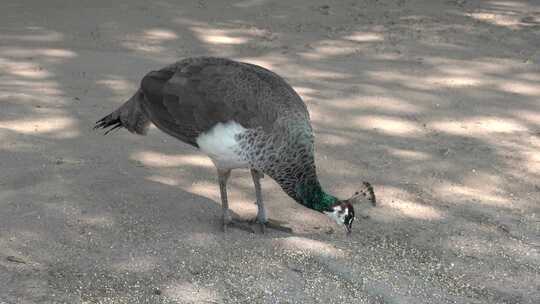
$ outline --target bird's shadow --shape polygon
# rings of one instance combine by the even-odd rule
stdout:
[[[119,197],[106,199],[112,204],[110,211],[112,215],[123,217],[127,211],[132,216],[139,218],[144,222],[159,222],[160,227],[184,233],[198,233],[223,234],[222,208],[220,203],[209,198],[183,189],[179,186],[172,186],[148,180],[125,182],[122,188],[122,192],[117,192]],[[228,209],[233,220],[227,231],[240,231],[257,234],[262,232],[252,215],[239,214],[232,209]],[[269,218],[264,234],[270,234],[274,232],[294,234],[293,229],[285,221]],[[129,209],[123,206],[129,203]]]

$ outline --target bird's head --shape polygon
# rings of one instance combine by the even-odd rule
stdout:
[[[352,224],[355,218],[354,208],[350,202],[344,201],[339,201],[331,207],[326,211],[322,211],[339,225],[343,225],[345,228],[348,234],[350,234],[352,230]]]
[[[375,207],[376,203],[376,200],[373,188],[368,182],[363,182],[361,188],[352,195],[349,199],[343,200],[339,200],[323,212],[338,224],[344,226],[349,235],[352,231],[352,224],[355,219],[355,213],[354,209],[353,204],[359,204],[363,202],[368,202]]]

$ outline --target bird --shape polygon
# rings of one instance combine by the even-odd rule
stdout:
[[[120,107],[95,123],[94,129],[105,129],[107,134],[116,129],[123,128],[134,134],[146,135],[151,123],[167,134],[198,149],[211,159],[216,168],[221,197],[223,230],[243,220],[234,220],[230,213],[227,194],[227,184],[232,169],[250,169],[255,191],[257,210],[256,218],[249,221],[260,224],[262,232],[270,223],[262,198],[261,179],[266,175],[276,181],[284,192],[296,202],[308,208],[324,214],[344,228],[347,234],[351,234],[355,213],[353,205],[360,201],[366,201],[376,206],[375,194],[370,182],[361,182],[358,190],[349,199],[339,199],[323,190],[317,175],[314,152],[314,135],[307,106],[291,86],[279,75],[261,66],[219,57],[187,57],[156,71],[151,71],[144,76],[137,91]]]

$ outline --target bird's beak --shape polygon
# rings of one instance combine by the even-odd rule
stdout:
[[[351,236],[352,234],[352,227],[349,225],[345,225],[346,233],[347,236]]]

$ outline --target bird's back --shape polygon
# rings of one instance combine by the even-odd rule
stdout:
[[[144,95],[143,107],[153,123],[165,131],[193,145],[197,145],[196,138],[201,134],[208,131],[217,124],[233,121],[248,129],[261,128],[268,132],[272,132],[275,123],[281,119],[299,119],[308,121],[309,117],[305,104],[292,88],[278,75],[268,70],[258,66],[222,58],[206,57],[199,57],[185,59],[158,71],[148,73],[141,82],[141,90]]]

